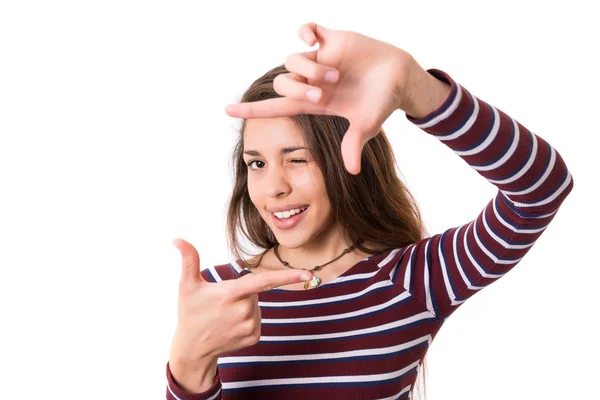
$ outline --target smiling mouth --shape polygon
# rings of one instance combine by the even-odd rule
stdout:
[[[272,222],[275,228],[282,231],[286,231],[294,228],[301,223],[305,219],[305,215],[309,207],[307,206],[300,209],[299,212],[292,215],[285,211],[282,219],[274,213],[272,213]],[[282,215],[278,211],[277,214]],[[289,216],[286,219],[285,215]]]
[[[272,212],[273,215],[278,219],[282,221],[288,220],[289,219],[297,215],[299,215],[303,213],[307,210],[309,206],[305,206],[297,210],[292,214],[288,211],[284,212]]]

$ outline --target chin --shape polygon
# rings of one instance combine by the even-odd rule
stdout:
[[[288,237],[280,237],[276,236],[278,243],[282,246],[289,249],[294,249],[299,248],[306,244],[307,243],[306,239],[302,238]]]
[[[295,231],[297,232],[289,231],[281,231],[276,229],[278,228],[271,227],[277,241],[282,247],[293,249],[301,247],[307,243],[310,239],[310,235],[307,234],[306,231]]]

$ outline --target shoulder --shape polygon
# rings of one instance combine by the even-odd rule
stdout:
[[[226,280],[236,279],[250,272],[247,268],[242,268],[239,263],[233,262],[209,267],[202,270],[201,271],[202,278],[209,282],[218,282]]]

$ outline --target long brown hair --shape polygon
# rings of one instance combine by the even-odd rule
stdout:
[[[427,235],[418,206],[413,196],[398,176],[399,172],[392,148],[383,129],[364,145],[361,160],[361,171],[357,176],[346,172],[341,153],[341,141],[349,126],[348,120],[338,116],[304,114],[290,117],[302,133],[312,156],[323,174],[335,221],[345,227],[349,238],[356,248],[366,253],[376,254],[415,243]],[[245,119],[243,120],[232,156],[234,188],[230,198],[227,217],[227,238],[230,251],[234,259],[251,268],[259,264],[261,257],[254,263],[241,255],[261,256],[277,244],[276,238],[251,201],[247,185],[247,167],[243,159]],[[281,97],[273,88],[273,81],[277,75],[288,72],[284,65],[280,65],[258,78],[244,93],[240,102],[252,102]],[[251,254],[242,246],[241,237],[247,239],[252,245],[262,250],[259,254]]]

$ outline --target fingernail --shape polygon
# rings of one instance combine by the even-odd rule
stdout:
[[[315,103],[318,103],[320,98],[320,92],[314,89],[312,89],[308,91],[306,95],[309,100]]]
[[[300,277],[302,281],[308,281],[312,280],[312,275],[309,273],[302,273]]]
[[[305,42],[310,45],[311,42],[313,38],[313,35],[310,33],[306,33],[303,37]]]
[[[329,81],[327,82],[335,83],[338,79],[338,71],[328,71],[325,75],[325,80]]]

